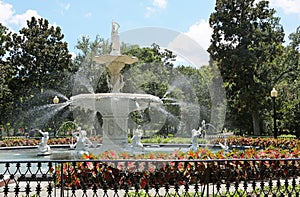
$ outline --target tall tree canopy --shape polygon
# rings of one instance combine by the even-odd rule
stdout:
[[[254,0],[216,0],[215,11],[211,14],[209,22],[213,29],[212,42],[208,50],[214,60],[217,64],[223,78],[225,85],[229,107],[229,116],[234,122],[235,126],[242,130],[253,130],[256,135],[261,131],[262,119],[264,114],[263,111],[266,107],[265,104],[272,86],[274,86],[277,65],[275,65],[274,58],[282,52],[282,45],[284,37],[284,32],[282,27],[279,23],[279,18],[274,16],[276,10],[268,8],[268,1],[260,1],[256,4]]]
[[[60,79],[61,75],[59,74],[62,72],[71,70],[71,55],[70,55],[67,47],[67,43],[63,41],[64,36],[61,32],[60,27],[50,26],[48,21],[42,18],[38,19],[32,17],[30,21],[27,21],[27,27],[22,28],[19,32],[12,35],[11,50],[10,49],[8,59],[15,72],[14,83],[10,84],[15,87],[13,89],[22,93],[26,93],[21,90],[29,91],[27,88],[34,87],[41,89],[49,87],[52,88],[56,87],[57,83]]]
[[[278,126],[280,131],[286,134],[289,133],[296,134],[298,138],[300,135],[300,130],[299,126],[300,122],[300,90],[299,92],[300,84],[300,51],[300,25],[294,33],[290,34],[289,37],[290,42],[284,49],[284,53],[281,57],[277,57],[282,69],[276,80],[276,83],[279,84],[278,90],[279,94],[278,98],[279,108],[278,106],[280,124]]]
[[[9,87],[14,96],[15,109],[19,112],[28,110],[31,106],[32,103],[28,102],[31,98],[34,98],[37,94],[50,89],[54,89],[63,94],[67,94],[69,91],[69,86],[68,81],[69,73],[73,71],[72,66],[71,55],[70,55],[67,47],[67,43],[63,41],[64,36],[61,32],[61,28],[59,27],[50,26],[48,21],[42,18],[38,19],[32,17],[30,21],[27,21],[27,27],[22,28],[18,33],[14,33],[9,44],[10,49],[7,58],[7,62],[13,70],[12,78],[9,83]],[[32,100],[43,103],[42,98]],[[52,102],[49,99],[47,103]]]
[[[9,65],[5,60],[5,56],[7,52],[8,46],[7,48],[7,43],[10,42],[10,32],[7,31],[8,29],[0,23],[0,110],[1,116],[0,121],[0,125],[3,124],[9,115],[10,112],[12,111],[11,102],[12,93],[8,86],[13,71]]]

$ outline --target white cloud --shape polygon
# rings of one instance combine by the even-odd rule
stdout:
[[[181,61],[184,60],[189,62],[193,64],[195,67],[199,68],[204,65],[208,65],[209,63],[209,56],[208,52],[190,37],[185,34],[180,34],[173,40],[171,41],[167,47],[170,50],[176,52],[174,53],[178,55],[181,57],[177,60]]]
[[[65,5],[64,8],[65,10],[69,10],[71,5],[69,4],[71,3],[69,3]]]
[[[150,17],[154,12],[155,14],[155,9],[152,7],[148,6],[147,8],[146,6],[146,10],[147,10],[145,14],[145,17]]]
[[[201,19],[201,20],[194,24],[195,25],[190,26],[189,30],[185,34],[190,37],[194,40],[202,47],[206,50],[207,50],[210,44],[210,39],[213,32],[212,28],[210,28],[208,21]]]
[[[71,4],[69,3],[66,4],[62,3],[60,5],[59,3],[60,9],[60,11],[59,11],[61,15],[64,15],[65,11],[69,11],[69,10],[71,6]]]
[[[12,8],[13,6],[9,4],[5,3],[1,1],[0,2],[0,22],[4,25],[6,26],[8,22],[9,19],[13,16],[14,12],[14,10]]]
[[[195,67],[199,68],[204,65],[208,65],[209,63],[209,54],[207,50],[210,44],[211,34],[212,36],[213,31],[209,26],[208,22],[202,19],[196,23],[191,26],[190,27],[188,31],[182,34],[180,34],[168,45],[168,49],[172,50],[173,51],[178,55],[177,58],[177,62],[181,63],[187,61],[190,63],[193,63]]]
[[[31,17],[41,18],[41,17],[37,12],[36,10],[27,10],[25,13],[21,14],[15,14],[15,10],[14,12],[13,7],[11,4],[5,3],[4,2],[0,0],[0,22],[5,26],[11,31],[13,31],[10,25],[14,25],[18,26],[18,30],[19,29],[26,26],[26,21],[31,19]]]
[[[281,8],[286,14],[298,14],[300,17],[300,4],[299,0],[268,0],[270,1],[270,5],[272,6]]]
[[[153,0],[152,3],[152,5],[151,6],[147,6],[146,9],[145,17],[149,17],[158,11],[162,9],[165,9],[167,6],[167,2],[168,4],[167,0]]]
[[[9,22],[16,25],[20,26],[20,28],[27,26],[27,20],[29,20],[33,17],[37,18],[41,18],[41,17],[37,12],[36,10],[27,10],[24,14],[20,14],[12,16],[10,20],[9,18]]]
[[[90,12],[87,13],[83,16],[86,18],[90,18],[92,15],[92,13]]]
[[[153,5],[157,7],[162,9],[166,8],[167,4],[167,0],[153,0]]]

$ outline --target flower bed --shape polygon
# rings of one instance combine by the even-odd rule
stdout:
[[[0,142],[0,147],[5,147],[22,146],[35,146],[39,145],[40,141],[40,139],[30,138],[23,138],[19,137],[19,138],[4,139],[1,141]],[[62,138],[51,138],[49,139],[47,144],[50,145],[58,145],[74,143],[76,142],[76,138],[69,137],[66,137]],[[97,141],[100,143],[102,142],[101,138],[95,137],[90,140]]]
[[[214,183],[219,183],[250,180],[263,180],[287,178],[300,175],[300,169],[298,160],[286,159],[287,158],[295,158],[299,157],[299,151],[295,149],[289,153],[287,150],[271,148],[264,150],[259,150],[251,149],[243,151],[234,150],[226,153],[223,150],[213,154],[209,149],[203,149],[199,148],[196,152],[189,151],[185,153],[180,151],[177,151],[171,154],[153,153],[131,156],[126,153],[117,154],[112,151],[108,151],[98,156],[90,155],[83,156],[88,161],[66,163],[63,167],[63,177],[65,186],[73,189],[98,187],[96,188],[112,189],[116,188],[120,189],[139,188],[145,189],[149,188],[162,187],[168,185],[178,187],[181,185],[188,185]],[[61,165],[53,172],[59,177],[61,174]],[[58,178],[56,184],[60,186],[62,181]]]
[[[300,142],[298,139],[282,138],[274,139],[276,138],[258,138],[244,137],[236,136],[232,136],[228,138],[226,138],[226,142],[229,146],[233,145],[250,146],[254,146],[252,147],[258,146],[264,149],[270,147],[270,146],[282,149],[291,149],[295,147],[300,146]],[[225,143],[225,139],[223,138],[220,138],[213,142],[217,144],[218,142]]]

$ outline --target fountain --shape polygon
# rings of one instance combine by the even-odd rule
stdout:
[[[110,54],[103,55],[94,57],[94,61],[99,64],[104,64],[108,70],[110,78],[108,85],[112,93],[105,93],[83,94],[76,95],[70,98],[72,107],[84,109],[85,111],[90,110],[101,113],[103,120],[103,138],[101,147],[93,150],[93,153],[99,153],[108,150],[113,150],[118,152],[123,151],[135,151],[128,143],[128,118],[130,113],[137,110],[143,110],[154,104],[162,104],[161,100],[155,96],[147,94],[140,94],[122,93],[121,91],[124,85],[123,78],[121,71],[126,64],[133,64],[139,60],[135,57],[120,54],[120,44],[118,30],[120,26],[116,22],[112,22],[112,27],[111,37],[112,45],[112,49]]]

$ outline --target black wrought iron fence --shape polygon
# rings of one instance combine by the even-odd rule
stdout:
[[[0,161],[0,196],[6,196],[99,196],[207,196],[299,196],[300,190],[300,159],[237,159],[235,160],[82,160],[58,161],[54,160],[50,161]]]

